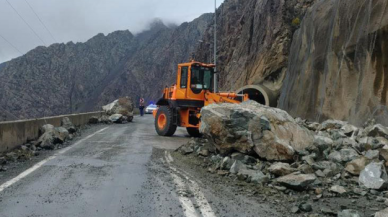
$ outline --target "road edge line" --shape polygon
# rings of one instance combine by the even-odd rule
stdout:
[[[33,166],[21,173],[17,176],[6,182],[1,185],[0,186],[0,192],[1,192],[12,185],[19,181],[33,172],[41,167],[46,163],[51,160],[55,159],[58,156],[68,151],[72,148],[78,145],[84,141],[90,138],[95,135],[104,131],[110,127],[106,127],[78,141],[72,145],[63,149],[59,151],[53,155],[39,162]]]

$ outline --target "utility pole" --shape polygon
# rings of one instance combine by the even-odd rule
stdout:
[[[215,15],[214,22],[215,20],[214,25],[214,66],[215,64],[214,73],[214,92],[217,93],[218,91],[218,82],[217,65],[217,46],[217,5],[216,0],[215,1],[215,10],[214,17]]]

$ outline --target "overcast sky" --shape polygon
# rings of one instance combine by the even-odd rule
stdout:
[[[0,0],[0,63],[14,58],[23,54],[39,45],[49,45],[56,42],[83,42],[95,35],[101,32],[105,34],[118,30],[123,30],[127,29],[136,34],[147,28],[149,23],[156,18],[160,18],[167,23],[174,23],[179,24],[186,21],[190,21],[201,15],[201,14],[214,11],[214,0]],[[224,0],[217,0],[218,7]],[[18,14],[25,20],[25,22],[20,18]],[[42,23],[38,20],[41,19]]]

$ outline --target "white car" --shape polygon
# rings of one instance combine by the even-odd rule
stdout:
[[[157,110],[158,109],[156,105],[150,104],[152,105],[147,106],[145,110],[145,113],[148,114],[152,114],[154,110]]]

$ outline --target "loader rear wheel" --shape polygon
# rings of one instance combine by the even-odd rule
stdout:
[[[201,137],[202,135],[199,131],[199,129],[198,128],[194,128],[188,127],[186,128],[188,133],[191,137]]]
[[[177,127],[173,122],[173,110],[170,108],[166,106],[161,106],[158,110],[155,119],[155,128],[159,136],[170,136],[174,135],[175,131],[176,131]]]

